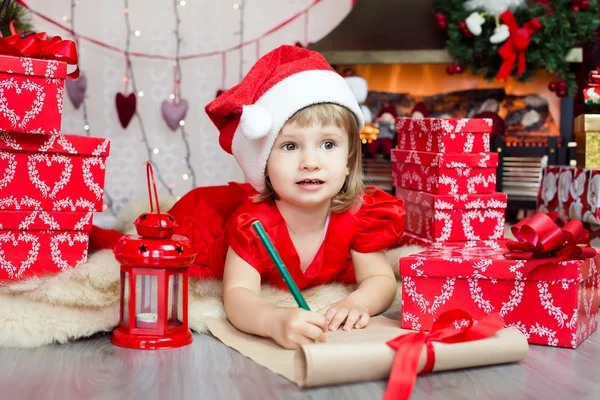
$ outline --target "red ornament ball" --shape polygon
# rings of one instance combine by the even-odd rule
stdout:
[[[565,81],[563,80],[562,80],[558,82],[557,83],[556,87],[557,91],[566,91],[567,86]]]
[[[466,22],[464,21],[462,21],[458,24],[458,28],[462,31],[466,30],[467,28]]]
[[[566,97],[567,94],[565,90],[557,90],[556,95],[561,98]]]
[[[467,38],[473,38],[474,36],[472,32],[470,30],[466,29],[463,31],[463,35]]]
[[[452,75],[456,72],[455,69],[455,65],[453,64],[451,64],[446,67],[446,73],[450,75]]]
[[[581,0],[580,3],[580,8],[584,10],[586,10],[588,9],[590,5],[589,0]]]
[[[580,10],[580,6],[576,4],[574,4],[571,6],[571,10],[575,12],[579,12]]]
[[[437,13],[436,16],[437,25],[439,29],[446,29],[448,26],[448,21],[446,15],[442,13]]]
[[[460,74],[464,72],[464,67],[462,65],[456,64],[454,67],[454,69],[455,73]]]
[[[555,92],[557,89],[557,82],[550,82],[548,86],[548,89],[553,92]]]

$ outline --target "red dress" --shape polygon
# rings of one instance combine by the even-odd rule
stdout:
[[[373,252],[387,248],[397,243],[403,231],[405,213],[402,200],[374,188],[365,193],[362,206],[356,213],[349,211],[331,214],[323,243],[306,270],[302,272],[300,259],[292,242],[286,225],[275,203],[269,200],[256,203],[250,198],[257,193],[248,184],[231,183],[225,186],[195,188],[177,202],[169,212],[180,225],[175,233],[187,236],[194,244],[198,254],[190,270],[190,276],[201,278],[222,278],[227,251],[230,247],[261,274],[262,282],[282,288],[286,287],[281,277],[251,225],[256,219],[260,220],[293,278],[300,289],[335,281],[348,284],[356,283],[349,249],[364,253]],[[91,236],[92,247],[99,248],[112,247],[110,242],[116,239],[117,235],[99,245],[102,230],[95,229]]]

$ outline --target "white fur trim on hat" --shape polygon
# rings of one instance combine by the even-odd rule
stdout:
[[[260,137],[261,129],[268,124],[264,115],[265,121],[256,121],[255,117],[260,117],[263,111],[257,111],[252,107],[244,107],[241,120],[234,134],[232,144],[232,152],[242,169],[249,183],[259,192],[264,192],[266,188],[264,172],[270,152],[279,132],[287,120],[299,110],[308,106],[321,103],[334,103],[345,107],[354,113],[358,120],[360,130],[364,125],[364,117],[360,107],[353,93],[344,79],[337,72],[329,70],[309,70],[294,74],[282,80],[273,86],[256,101],[255,105],[263,109],[271,116],[271,126],[266,135]],[[242,124],[246,111],[252,109],[250,118]]]

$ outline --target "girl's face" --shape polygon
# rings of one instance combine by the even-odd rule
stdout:
[[[292,123],[284,125],[273,146],[267,164],[267,174],[274,190],[282,201],[286,201],[297,206],[308,207],[318,207],[328,203],[341,189],[349,172],[348,163],[349,148],[348,135],[345,131],[334,125],[322,126],[318,124],[314,124],[309,127],[301,128]]]

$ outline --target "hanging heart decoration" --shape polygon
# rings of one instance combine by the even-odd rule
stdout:
[[[166,100],[162,102],[161,109],[163,117],[166,123],[171,130],[174,131],[179,127],[180,121],[184,119],[188,110],[188,102],[185,100],[180,100],[177,104]]]
[[[119,118],[121,124],[124,129],[128,126],[135,113],[136,109],[136,96],[133,92],[128,95],[125,95],[121,93],[117,93],[116,98],[116,106]]]
[[[70,100],[76,109],[79,109],[83,102],[85,97],[85,93],[87,88],[87,79],[85,75],[81,75],[75,80],[66,80],[65,84],[67,93]]]

